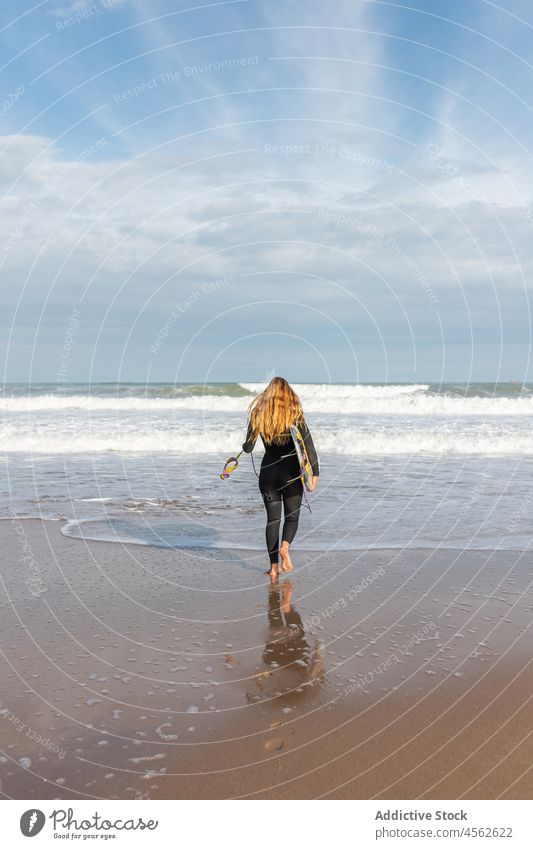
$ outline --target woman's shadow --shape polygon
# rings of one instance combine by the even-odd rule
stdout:
[[[275,582],[268,587],[268,634],[262,658],[267,669],[253,677],[259,693],[248,693],[248,700],[253,702],[271,699],[280,700],[289,707],[292,703],[301,701],[310,690],[320,685],[324,672],[324,647],[317,638],[306,635],[302,618],[293,605],[293,585],[291,579],[286,579],[283,583]]]

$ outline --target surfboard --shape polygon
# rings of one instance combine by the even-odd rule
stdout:
[[[306,489],[310,491],[313,475],[312,468],[308,458],[304,440],[298,427],[294,425],[290,427],[290,431],[294,444],[300,467],[302,481]]]

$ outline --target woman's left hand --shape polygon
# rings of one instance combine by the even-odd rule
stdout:
[[[315,490],[318,483],[318,476],[313,476],[312,479],[311,484],[309,488],[309,492],[311,492]]]

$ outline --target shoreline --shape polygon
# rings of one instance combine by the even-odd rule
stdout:
[[[227,544],[200,545],[192,542],[187,545],[156,545],[152,542],[132,539],[115,539],[65,534],[64,529],[72,524],[100,523],[101,518],[93,517],[78,519],[62,516],[57,517],[45,516],[20,516],[15,513],[11,516],[0,516],[0,523],[17,521],[24,523],[29,522],[60,524],[61,536],[83,543],[102,543],[112,545],[128,546],[149,548],[158,551],[165,550],[183,552],[216,552],[222,555],[226,552],[236,555],[247,555],[260,558],[264,553],[264,546],[239,546]],[[418,556],[430,552],[440,552],[448,554],[472,553],[479,554],[502,554],[512,556],[533,554],[533,546],[530,551],[518,546],[514,548],[509,546],[503,548],[485,547],[465,547],[458,544],[443,546],[432,544],[410,546],[401,544],[375,547],[355,546],[340,548],[326,548],[322,549],[305,545],[300,547],[297,538],[294,545],[294,550],[305,555],[325,556],[332,557],[339,555],[346,557],[370,553],[374,554],[387,553],[392,555],[413,553]]]
[[[3,689],[0,722],[2,792],[9,798],[408,798],[531,798],[533,744],[527,739],[533,727],[527,706],[533,687],[529,642],[532,604],[533,552],[442,549],[373,549],[349,552],[294,551],[295,573],[271,589],[262,552],[242,549],[165,549],[64,537],[57,520],[17,519],[0,524],[3,554],[0,638]]]

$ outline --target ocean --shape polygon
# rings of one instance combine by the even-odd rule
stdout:
[[[264,511],[250,457],[242,454],[237,470],[224,482],[218,477],[226,458],[239,451],[246,431],[246,408],[265,383],[161,384],[6,384],[0,397],[3,458],[0,500],[0,517],[37,517],[61,521],[64,535],[165,547],[214,547],[264,550]],[[322,464],[318,489],[310,497],[311,512],[303,508],[294,550],[356,550],[375,548],[527,549],[533,538],[533,384],[459,384],[296,384]],[[259,444],[253,454],[258,470],[262,453]]]

